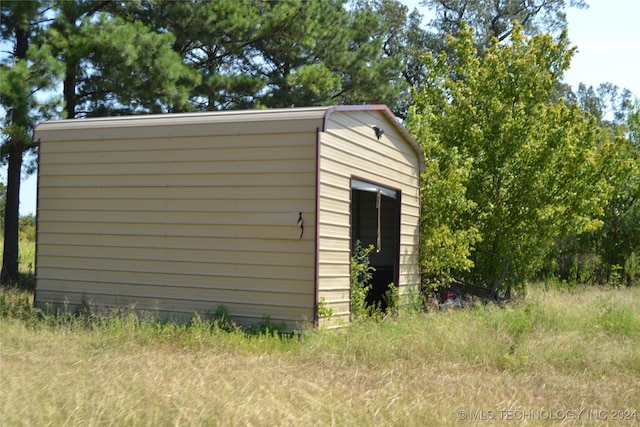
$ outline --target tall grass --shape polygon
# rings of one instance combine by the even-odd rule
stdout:
[[[36,250],[36,242],[22,239],[18,241],[18,270],[22,273],[31,273],[35,270]],[[4,239],[0,234],[0,260],[2,260],[4,253]]]
[[[547,411],[556,411],[556,420],[544,424],[564,423],[557,411],[584,410],[600,416],[606,411],[607,419],[587,418],[587,412],[572,425],[637,425],[637,420],[614,421],[610,411],[627,409],[629,418],[640,409],[640,288],[609,289],[592,287],[573,291],[545,290],[535,287],[524,300],[502,308],[489,305],[463,310],[422,314],[408,313],[378,322],[359,322],[339,330],[304,331],[294,337],[265,334],[252,335],[220,323],[195,317],[188,326],[145,321],[125,311],[108,318],[85,318],[69,315],[47,316],[31,308],[31,293],[10,289],[0,290],[0,419],[3,425],[240,425],[268,426],[328,425],[351,426],[374,425],[422,426],[478,424],[480,418],[486,418],[485,424],[502,424],[517,411],[544,417]],[[540,419],[516,419],[518,425],[540,425]]]
[[[35,241],[30,240],[20,239],[18,245],[18,263],[19,283],[23,288],[34,289],[35,283],[35,258],[36,246]],[[3,252],[4,248],[4,240],[0,235],[0,259],[2,259],[4,254]]]

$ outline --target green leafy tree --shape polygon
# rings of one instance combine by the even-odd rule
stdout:
[[[599,146],[610,148],[611,155],[606,162],[602,164],[601,175],[606,176],[611,189],[611,195],[603,208],[602,227],[592,232],[568,236],[557,241],[558,247],[554,266],[550,266],[549,270],[568,280],[580,280],[580,276],[592,282],[606,282],[610,273],[617,269],[624,269],[621,273],[629,279],[634,268],[631,261],[640,251],[640,206],[637,201],[640,196],[640,152],[634,132],[637,127],[637,120],[640,103],[632,100],[633,96],[629,90],[621,90],[612,83],[604,83],[595,88],[580,84],[575,94],[575,100],[581,108],[593,116],[597,122],[598,128],[596,139]]]
[[[24,152],[37,149],[32,140],[32,132],[36,122],[49,114],[53,108],[53,104],[41,103],[34,94],[47,89],[51,89],[56,80],[59,67],[40,38],[42,27],[38,21],[41,17],[41,2],[3,1],[0,31],[3,39],[13,44],[13,50],[3,57],[0,66],[0,103],[5,112],[2,124],[2,144],[0,148],[1,161],[7,164],[7,176],[6,199],[4,214],[5,225],[2,269],[0,279],[2,283],[16,282],[18,274],[18,232],[20,184]]]
[[[423,91],[414,95],[415,105],[410,108],[406,123],[407,128],[420,144],[424,151],[426,160],[425,171],[421,178],[421,203],[422,207],[420,235],[421,241],[421,270],[426,281],[432,286],[440,285],[453,271],[467,271],[474,265],[470,258],[473,248],[480,238],[477,226],[464,227],[463,218],[470,214],[477,204],[466,197],[466,188],[473,164],[470,158],[463,157],[456,147],[446,147],[432,124],[437,121],[436,112],[429,104]]]
[[[553,245],[554,237],[596,229],[602,224],[596,217],[602,214],[610,186],[600,172],[601,165],[611,156],[609,147],[596,145],[596,122],[576,105],[553,99],[557,85],[568,66],[573,53],[565,31],[556,42],[549,34],[526,38],[517,26],[511,34],[511,43],[503,45],[496,42],[479,55],[474,46],[473,32],[463,24],[458,38],[449,40],[453,60],[444,53],[436,58],[427,57],[427,82],[418,89],[415,98],[416,114],[428,115],[431,129],[442,151],[456,150],[462,158],[453,164],[472,164],[466,180],[464,197],[474,203],[474,207],[462,212],[457,229],[465,231],[477,229],[482,243],[471,256],[474,266],[467,276],[472,282],[485,283],[496,278],[501,257],[509,258],[511,279],[507,286],[521,285],[539,270]],[[479,256],[488,252],[496,257]]]
[[[599,252],[609,269],[615,266],[623,267],[632,256],[640,254],[640,148],[625,138],[621,138],[620,147],[615,164],[615,171],[609,175],[610,181],[613,185],[613,196],[605,208],[603,219],[604,224],[599,243]]]
[[[608,90],[599,90],[600,105],[615,105],[609,112],[612,120],[602,120],[600,136],[602,144],[613,144],[616,149],[615,155],[609,167],[605,172],[609,182],[613,187],[612,196],[604,208],[603,227],[595,233],[596,253],[601,256],[609,274],[616,268],[623,268],[622,272],[630,282],[635,273],[639,266],[629,262],[640,254],[640,144],[635,140],[640,112],[640,101],[636,100],[632,103],[628,92],[624,91],[621,97],[616,97],[617,88],[608,84]],[[603,100],[603,93],[610,96]]]

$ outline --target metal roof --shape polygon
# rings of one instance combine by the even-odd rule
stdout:
[[[349,105],[331,106],[244,110],[233,110],[206,112],[155,114],[60,120],[43,122],[37,125],[35,131],[77,129],[97,129],[113,127],[116,122],[119,127],[134,127],[147,126],[225,123],[318,119],[320,128],[324,132],[330,116],[333,112],[346,111],[379,111],[386,116],[389,120],[413,147],[418,155],[420,163],[420,172],[424,171],[424,154],[420,146],[386,105],[377,104],[373,105]]]

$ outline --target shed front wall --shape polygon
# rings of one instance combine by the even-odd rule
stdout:
[[[367,180],[401,192],[400,221],[399,286],[401,293],[406,293],[410,287],[418,287],[420,282],[419,265],[419,237],[420,201],[419,192],[420,156],[391,122],[387,116],[378,111],[352,111],[347,110],[332,113],[324,132],[320,134],[319,165],[319,214],[318,297],[326,302],[327,308],[333,309],[333,317],[327,321],[336,324],[350,321],[350,286],[351,220],[350,215],[352,178]],[[383,129],[385,134],[378,141],[373,130],[373,125]]]
[[[71,129],[61,125],[37,130],[35,138],[40,141],[38,183],[36,301],[41,307],[63,305],[69,309],[84,305],[131,307],[161,317],[188,317],[195,311],[212,314],[222,304],[236,320],[254,324],[268,315],[273,322],[285,322],[290,330],[299,322],[313,321],[315,296],[316,148],[318,120],[309,120],[172,125],[160,122],[142,126],[133,121],[83,123]],[[299,226],[300,215],[304,221],[304,229]]]

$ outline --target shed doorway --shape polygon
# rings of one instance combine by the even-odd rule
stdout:
[[[385,311],[387,304],[384,297],[391,283],[398,285],[398,281],[400,238],[400,191],[369,182],[352,179],[351,184],[351,232],[352,250],[358,239],[364,249],[370,245],[374,247],[369,256],[370,264],[375,270],[371,282],[371,288],[368,294],[367,301],[369,305],[380,305],[381,309]]]

